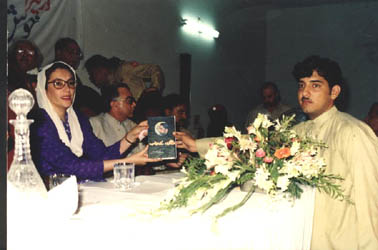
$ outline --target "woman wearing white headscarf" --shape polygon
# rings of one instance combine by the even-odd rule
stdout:
[[[102,141],[93,134],[91,126],[87,118],[74,110],[72,107],[75,97],[76,85],[76,75],[74,69],[64,62],[55,62],[45,67],[39,72],[36,90],[37,101],[40,108],[35,115],[35,121],[31,128],[31,139],[33,159],[39,171],[42,176],[49,176],[56,173],[72,175],[76,175],[79,180],[102,180],[104,173],[112,170],[115,163],[120,162],[131,162],[137,165],[143,165],[149,162],[158,161],[155,159],[149,159],[146,154],[147,148],[141,152],[128,157],[122,158],[123,153],[131,146],[131,143],[136,141],[140,133],[147,128],[147,122],[142,122],[126,134],[123,139],[106,148]]]

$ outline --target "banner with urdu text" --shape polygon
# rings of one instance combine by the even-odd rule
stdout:
[[[44,59],[42,65],[46,64],[53,60],[54,56],[54,44],[59,38],[66,37],[70,37],[78,41],[79,45],[81,42],[82,25],[81,18],[81,0],[8,0],[7,13],[8,47],[11,46],[14,41],[21,39],[25,39],[30,40],[36,44],[40,50]]]

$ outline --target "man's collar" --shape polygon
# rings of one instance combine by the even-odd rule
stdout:
[[[332,117],[335,115],[338,110],[336,107],[337,106],[333,106],[328,110],[326,111],[316,118],[309,121],[317,125],[321,125],[328,121]]]
[[[125,120],[121,122],[118,120],[108,112],[105,113],[106,119],[109,119],[113,122],[118,124],[122,124],[126,122],[128,119]]]

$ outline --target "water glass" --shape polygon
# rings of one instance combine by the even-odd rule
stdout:
[[[114,166],[113,175],[114,173],[114,184],[116,188],[122,191],[130,190],[133,186],[135,181],[135,167],[134,163],[128,163],[122,162],[120,163],[116,163]]]
[[[63,174],[59,173],[57,173],[50,176],[49,177],[49,181],[48,179],[49,185],[49,190],[50,190],[55,187],[61,184],[66,180],[72,176],[70,175]]]

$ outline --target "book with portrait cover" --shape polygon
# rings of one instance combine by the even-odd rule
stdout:
[[[157,117],[148,117],[148,146],[149,144],[148,153],[149,158],[175,159],[177,158],[177,149],[175,139],[173,133],[176,129],[175,116],[161,116]]]

